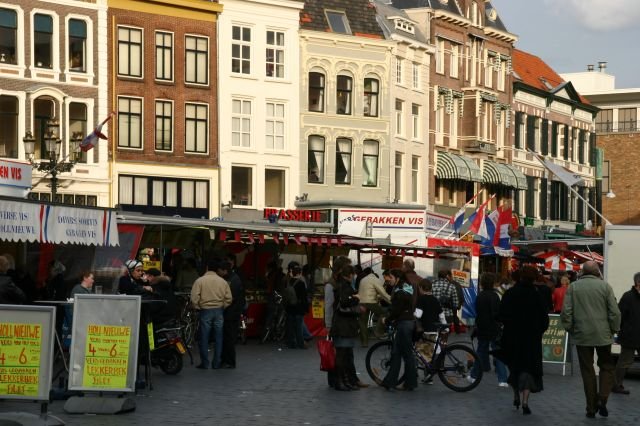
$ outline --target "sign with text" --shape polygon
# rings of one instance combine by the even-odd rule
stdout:
[[[445,215],[427,211],[426,214],[426,218],[425,229],[430,235],[440,231],[439,236],[445,236],[455,231],[451,222],[451,217]]]
[[[63,243],[104,246],[113,246],[119,244],[115,213],[111,210],[90,209],[6,200],[0,200],[0,240],[38,242],[59,244]]]
[[[305,222],[323,222],[322,211],[306,210],[283,209],[265,208],[263,211],[263,218],[270,220],[296,221]]]
[[[0,196],[16,197],[21,198],[26,198],[32,185],[32,164],[4,159],[0,159]]]
[[[0,307],[0,398],[5,399],[49,400],[49,396],[53,358],[54,327],[55,321],[55,307],[38,307],[5,305]]]
[[[101,386],[105,388],[121,389],[126,387],[128,369],[131,326],[112,326],[89,324],[86,331],[87,335],[85,351],[85,365],[83,377],[83,387]]]
[[[465,271],[461,270],[452,269],[451,272],[453,281],[459,283],[462,287],[467,288],[470,286],[470,272]]]
[[[542,339],[543,349],[543,361],[550,363],[561,363],[563,364],[567,362],[568,335],[562,326],[560,320],[560,315],[550,314],[549,317],[549,326],[543,335]]]
[[[79,294],[75,296],[74,305],[71,352],[69,376],[69,390],[133,392],[135,388],[135,382],[138,352],[141,300],[140,296]]]
[[[339,209],[338,214],[338,233],[342,233],[341,228],[347,228],[350,223],[356,222],[365,223],[370,222],[372,229],[372,237],[385,237],[391,233],[423,233],[425,224],[425,210],[370,209]]]
[[[324,310],[324,300],[317,298],[313,298],[312,303],[312,317],[315,319],[324,319],[325,315]]]

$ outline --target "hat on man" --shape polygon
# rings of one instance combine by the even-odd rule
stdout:
[[[146,271],[146,275],[151,276],[152,276],[156,277],[161,276],[161,271],[155,268],[152,268]]]
[[[125,265],[126,267],[130,272],[134,270],[138,267],[142,266],[142,263],[136,259],[126,260]]]

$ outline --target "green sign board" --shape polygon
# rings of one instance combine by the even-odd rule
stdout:
[[[560,315],[552,314],[549,317],[549,326],[543,335],[542,339],[543,349],[543,361],[551,363],[566,363],[568,347],[568,334],[561,325],[560,319]]]

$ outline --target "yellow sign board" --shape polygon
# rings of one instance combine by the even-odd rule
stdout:
[[[42,343],[42,328],[40,324],[23,324],[2,322],[0,326],[0,395],[37,396],[39,390],[40,368],[40,358]]]
[[[324,302],[323,300],[314,298],[312,301],[312,317],[315,319],[324,319]]]
[[[82,386],[89,388],[125,388],[127,379],[129,354],[129,348],[131,337],[131,326],[94,325],[90,324],[87,328],[87,335]]]
[[[151,269],[156,269],[161,270],[161,261],[144,261],[143,264],[143,270],[146,271],[150,270]]]

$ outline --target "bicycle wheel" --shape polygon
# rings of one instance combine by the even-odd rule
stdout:
[[[192,348],[195,342],[195,339],[197,327],[197,323],[193,321],[188,321],[182,324],[180,328],[181,336],[185,344],[188,348]]]
[[[365,362],[367,371],[372,380],[378,384],[381,384],[389,369],[390,365],[393,342],[389,340],[375,343],[368,351],[366,355]],[[404,382],[404,362],[399,373],[398,385]]]
[[[480,363],[478,355],[470,348],[461,344],[452,344],[444,349],[438,358],[437,363],[438,375],[443,384],[447,387],[457,392],[464,392],[469,391],[477,387],[482,378],[482,369],[478,369],[478,377],[471,381],[470,371],[475,363]]]

